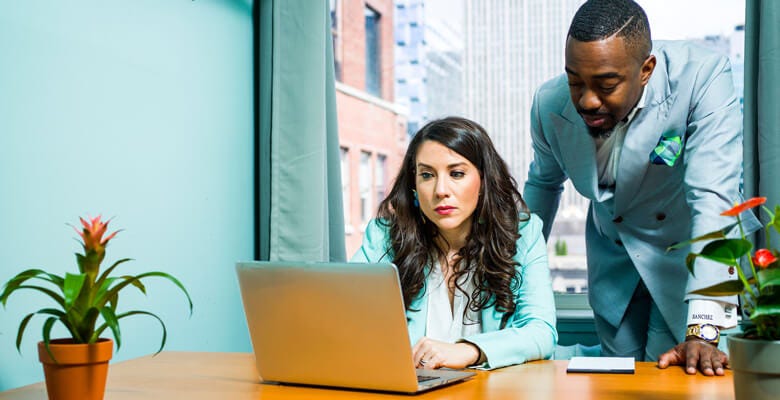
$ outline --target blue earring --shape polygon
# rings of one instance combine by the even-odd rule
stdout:
[[[416,191],[416,190],[412,189],[414,199],[413,200],[413,204],[415,208],[419,208],[419,204],[418,195]]]

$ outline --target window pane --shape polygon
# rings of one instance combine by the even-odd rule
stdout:
[[[343,201],[345,230],[347,234],[352,233],[353,229],[351,222],[351,209],[350,175],[351,173],[349,159],[349,149],[341,146],[340,151],[341,181],[342,183],[342,195]]]
[[[379,203],[384,199],[386,191],[385,189],[387,185],[386,180],[386,156],[382,155],[377,155],[376,165],[375,172],[374,180],[375,190],[376,195],[374,209],[378,208]]]
[[[363,224],[367,223],[372,216],[373,212],[372,191],[371,153],[362,151],[360,156],[359,179],[361,222]]]
[[[366,73],[366,91],[376,96],[381,96],[380,41],[379,23],[380,15],[371,8],[365,7],[365,35],[366,63],[365,67]]]

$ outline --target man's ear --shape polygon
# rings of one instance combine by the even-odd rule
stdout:
[[[640,77],[641,83],[644,87],[647,84],[653,72],[656,65],[656,60],[655,56],[651,54],[646,59],[643,63],[640,70]]]

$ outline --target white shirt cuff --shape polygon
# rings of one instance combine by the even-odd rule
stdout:
[[[737,325],[738,316],[737,307],[735,304],[713,300],[696,299],[689,300],[687,325],[698,324],[713,324],[721,328],[731,328]]]

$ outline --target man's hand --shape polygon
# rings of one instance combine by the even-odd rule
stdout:
[[[670,365],[685,365],[685,372],[692,375],[696,374],[697,368],[706,376],[711,376],[716,375],[720,376],[724,375],[724,367],[728,365],[728,356],[712,344],[696,339],[691,339],[679,344],[659,357],[658,363],[658,367],[662,369],[666,368]]]
[[[415,345],[412,350],[414,363],[416,368],[435,369],[445,367],[455,369],[461,369],[473,364],[479,359],[480,351],[476,346],[470,343],[466,342],[451,344],[423,337]]]

